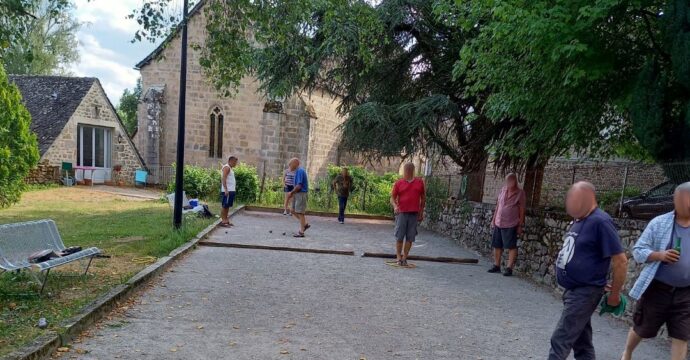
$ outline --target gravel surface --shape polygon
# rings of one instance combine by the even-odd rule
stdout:
[[[242,249],[201,247],[180,261],[123,313],[103,323],[69,353],[84,359],[466,359],[546,359],[550,335],[560,314],[561,304],[552,293],[521,279],[486,273],[487,264],[469,265],[416,262],[417,269],[402,269],[388,266],[380,259],[351,256]],[[246,213],[234,217],[236,228],[216,230],[209,240],[288,246],[303,246],[361,251],[391,251],[392,222],[353,220],[342,226],[330,218],[309,218],[313,226],[305,239],[288,238],[281,233],[295,227],[295,221],[282,215]],[[618,359],[628,327],[619,321],[594,316],[595,342],[599,359]],[[440,236],[422,231],[418,246],[413,251],[418,254],[469,257],[473,255]],[[637,359],[667,358],[667,348],[662,341],[647,341],[640,346]]]

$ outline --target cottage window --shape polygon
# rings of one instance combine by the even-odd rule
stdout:
[[[210,122],[209,145],[209,157],[216,158],[222,158],[223,146],[223,131],[224,115],[219,107],[215,107],[210,115]]]

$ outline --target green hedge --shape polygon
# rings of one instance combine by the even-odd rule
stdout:
[[[220,193],[221,179],[221,173],[220,169],[211,169],[189,165],[184,166],[184,184],[183,188],[189,198],[213,199]],[[242,163],[234,168],[236,183],[237,201],[245,203],[256,201],[259,189],[259,182],[257,172],[255,167]],[[168,192],[173,192],[175,187],[174,180],[168,186]]]
[[[399,178],[399,174],[391,173],[378,175],[359,166],[348,166],[349,172],[353,179],[353,185],[348,203],[348,212],[381,215],[392,215],[392,208],[390,204],[390,195],[394,182]],[[327,175],[320,179],[310,178],[310,187],[308,205],[308,209],[318,211],[336,212],[338,207],[338,199],[331,186],[333,180],[341,171],[340,166],[329,165]],[[257,202],[258,205],[276,207],[283,207],[284,195],[280,179],[266,179],[261,197]]]

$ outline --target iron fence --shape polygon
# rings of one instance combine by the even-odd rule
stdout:
[[[174,181],[175,175],[175,167],[171,166],[150,166],[148,168],[149,174],[147,183],[151,184],[165,186]]]
[[[559,210],[564,208],[565,196],[570,186],[577,181],[590,181],[596,188],[599,205],[612,215],[623,217],[648,218],[664,211],[672,209],[672,195],[676,185],[690,180],[690,162],[654,164],[630,162],[582,162],[558,160],[550,162],[545,168],[533,172],[518,174],[520,184],[528,194],[528,204],[532,207]],[[488,168],[482,175],[481,181],[467,181],[477,174],[464,175],[456,174],[437,174],[427,178],[428,187],[436,188],[432,194],[427,194],[427,198],[434,197],[444,200],[450,198],[473,198],[485,203],[494,203],[503,184],[505,173]]]

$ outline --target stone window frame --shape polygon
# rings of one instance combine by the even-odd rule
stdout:
[[[209,112],[209,119],[210,125],[209,130],[209,151],[208,156],[211,158],[223,158],[223,143],[224,121],[224,112],[221,106],[215,104]]]

